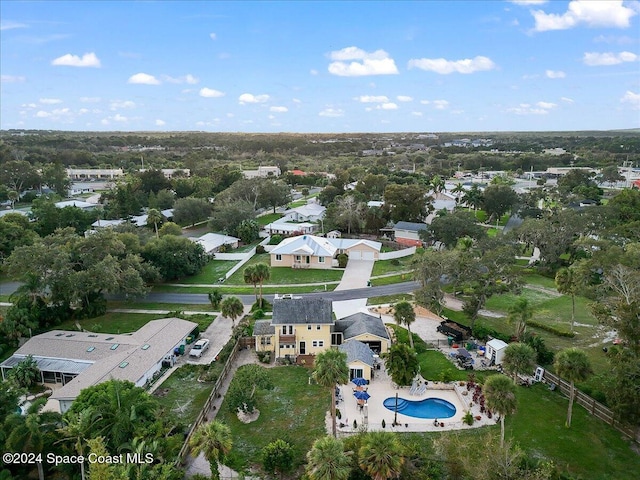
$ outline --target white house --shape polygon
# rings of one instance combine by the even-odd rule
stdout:
[[[347,254],[351,260],[377,260],[382,244],[378,242],[358,239],[326,238],[309,235],[301,235],[285,239],[270,252],[271,262],[272,267],[312,268],[319,269],[328,269],[334,266],[333,258],[342,253]]]
[[[327,208],[315,202],[310,202],[305,205],[287,210],[283,219],[296,222],[317,222],[323,218]]]
[[[281,175],[281,169],[277,166],[261,166],[256,170],[243,170],[243,174],[245,178],[256,178],[277,177]]]
[[[213,253],[218,252],[223,245],[230,245],[234,249],[238,248],[238,246],[240,239],[226,235],[214,233],[207,233],[197,238],[191,238],[191,240],[202,245],[206,253]]]
[[[316,232],[318,228],[317,224],[305,222],[299,223],[291,223],[282,221],[278,221],[265,225],[264,230],[271,235],[275,235],[275,234],[288,236],[296,233],[309,234]]]
[[[493,339],[486,343],[486,351],[485,356],[488,361],[490,365],[497,365],[502,363],[504,352],[508,344],[501,340],[497,339]]]
[[[83,210],[91,210],[96,208],[96,204],[83,201],[79,200],[68,200],[64,201],[56,202],[55,205],[57,208],[74,207],[79,208]]]

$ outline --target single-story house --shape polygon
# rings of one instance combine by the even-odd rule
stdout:
[[[336,337],[336,343],[340,344],[355,340],[364,343],[372,350],[378,354],[383,354],[388,352],[391,346],[391,339],[384,323],[380,317],[361,312],[359,312],[335,321],[335,325],[334,332],[339,333]]]
[[[132,334],[110,334],[86,332],[54,330],[32,337],[10,357],[0,364],[3,380],[9,370],[31,354],[39,367],[42,382],[62,385],[50,396],[51,408],[64,414],[83,389],[113,379],[128,380],[139,386],[144,386],[162,368],[163,360],[173,364],[175,360],[174,349],[186,344],[186,337],[194,333],[198,327],[195,323],[177,318],[167,318],[151,321]]]
[[[214,233],[207,233],[197,238],[191,238],[191,240],[202,245],[207,254],[218,252],[223,245],[228,245],[234,249],[238,248],[240,239],[226,235]]]
[[[367,202],[367,207],[372,208],[380,208],[384,206],[385,202],[383,201],[376,201],[372,200]]]
[[[114,227],[122,224],[126,222],[125,221],[121,219],[109,220],[105,220],[99,219],[94,222],[91,225],[94,229],[110,227]]]
[[[243,170],[244,177],[248,179],[252,178],[256,178],[277,177],[281,175],[281,169],[277,166],[259,166],[257,170]]]
[[[393,235],[396,242],[408,246],[422,246],[422,240],[420,239],[419,232],[427,229],[427,224],[411,222],[399,221],[393,227]]]
[[[347,362],[349,369],[349,379],[351,380],[359,377],[368,380],[372,380],[372,373],[375,363],[375,355],[369,346],[364,343],[357,340],[351,340],[338,346],[338,350],[347,353]]]
[[[486,350],[485,357],[489,362],[490,365],[496,365],[501,364],[504,356],[504,350],[507,348],[508,344],[501,340],[497,339],[493,339],[486,343]]]
[[[310,202],[305,205],[287,210],[283,218],[290,221],[299,222],[316,222],[323,218],[327,208],[315,202]]]
[[[67,200],[65,201],[56,202],[55,205],[57,208],[74,207],[79,208],[83,210],[91,210],[96,208],[97,206],[96,204],[83,201],[79,200]]]
[[[301,235],[285,239],[270,252],[271,263],[272,267],[280,266],[298,268],[332,268],[334,258],[341,253],[346,253],[350,259],[359,260],[378,260],[381,243],[367,240],[317,237],[312,235]]]
[[[431,203],[434,211],[438,211],[443,210],[452,211],[456,208],[457,203],[455,195],[444,192],[432,192],[430,194],[432,199]]]
[[[275,343],[275,326],[271,324],[271,320],[257,320],[254,324],[253,333],[255,340],[255,348],[257,352],[268,351],[273,351]]]
[[[310,234],[316,232],[318,228],[317,224],[305,222],[299,223],[291,223],[284,221],[278,221],[265,225],[264,230],[271,235],[276,235],[274,234],[289,236],[295,234]]]

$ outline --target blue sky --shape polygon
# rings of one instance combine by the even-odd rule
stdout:
[[[324,1],[242,2],[99,1],[41,2],[3,0],[0,4],[0,61],[1,85],[0,128],[123,131],[356,132],[601,130],[640,127],[640,1],[578,0],[355,2]]]

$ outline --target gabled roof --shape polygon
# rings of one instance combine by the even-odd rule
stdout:
[[[221,234],[213,233],[207,233],[197,238],[191,238],[191,240],[202,245],[206,253],[208,253],[225,244],[236,244],[240,241],[238,238]]]
[[[365,344],[356,340],[350,340],[338,346],[339,351],[347,352],[347,363],[351,363],[355,361],[360,361],[372,367],[374,364],[374,352]]]
[[[397,230],[418,231],[427,229],[427,225],[424,223],[408,222],[403,221],[399,221],[394,225],[393,230]]]
[[[378,317],[361,312],[356,313],[343,318],[335,322],[335,331],[342,332],[345,341],[364,334],[370,334],[384,339],[389,340],[389,336],[382,320]]]
[[[112,227],[117,226],[125,222],[121,219],[111,220],[105,220],[99,219],[91,224],[91,226],[96,228],[103,227]]]
[[[270,320],[259,320],[255,322],[253,331],[254,335],[271,335],[275,334],[275,327],[272,325]]]
[[[328,239],[311,235],[302,235],[285,239],[270,252],[272,254],[300,254],[327,257],[333,257],[338,248]]]
[[[322,215],[326,211],[326,207],[314,202],[309,202],[311,203],[287,210],[285,213],[294,212],[298,213],[299,215],[306,216],[315,216]]]
[[[332,303],[330,299],[319,297],[299,297],[301,298],[281,299],[274,299],[271,325],[294,324],[334,324],[332,309]]]
[[[55,205],[58,208],[64,208],[69,206],[78,208],[83,209],[89,209],[96,208],[97,205],[92,203],[87,202],[78,200],[68,200],[64,201],[56,202]]]

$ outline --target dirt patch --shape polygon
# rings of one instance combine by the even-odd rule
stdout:
[[[252,423],[258,419],[260,414],[260,411],[256,409],[254,412],[250,413],[245,412],[241,410],[238,411],[237,416],[240,421],[246,424]]]
[[[162,398],[167,396],[170,391],[170,389],[168,388],[160,388],[153,392],[153,394],[154,396]]]
[[[440,321],[443,319],[437,315],[429,310],[423,307],[417,305],[413,307],[417,317],[421,317],[427,319]],[[369,310],[374,313],[393,316],[394,311],[393,307],[376,307]]]

